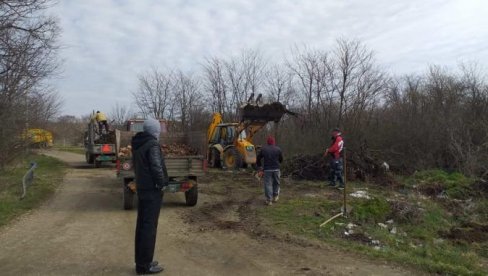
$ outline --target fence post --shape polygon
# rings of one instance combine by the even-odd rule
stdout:
[[[23,192],[20,198],[21,199],[23,199],[25,197],[27,189],[30,185],[32,185],[34,177],[34,171],[37,167],[37,163],[36,162],[32,162],[31,161],[29,170],[26,173],[23,178],[22,184],[23,190]]]

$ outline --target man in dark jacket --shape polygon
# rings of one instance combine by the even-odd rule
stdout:
[[[282,152],[280,148],[275,145],[275,140],[271,135],[267,139],[267,145],[262,148],[257,157],[257,165],[264,173],[264,187],[265,195],[266,199],[265,204],[272,205],[272,202],[277,202],[279,198],[280,188],[280,164],[283,160]],[[260,161],[264,158],[264,165],[261,167],[262,162]]]
[[[132,151],[134,168],[138,199],[139,199],[135,240],[135,252],[136,274],[153,274],[161,272],[163,269],[157,262],[153,261],[159,215],[162,202],[162,198],[161,189],[168,184],[168,177],[163,155],[159,143],[160,129],[160,125],[159,121],[152,119],[144,120],[143,131],[136,134],[132,140]]]

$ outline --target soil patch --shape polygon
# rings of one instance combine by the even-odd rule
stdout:
[[[460,227],[454,227],[447,231],[438,233],[445,238],[460,241],[464,241],[472,243],[475,242],[483,242],[488,241],[488,225],[479,224],[477,223],[470,222],[462,224]]]

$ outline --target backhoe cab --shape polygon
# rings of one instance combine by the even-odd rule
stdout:
[[[277,102],[261,105],[257,103],[251,103],[249,99],[247,104],[240,108],[240,123],[223,123],[221,113],[214,113],[211,124],[209,126],[207,135],[208,139],[208,162],[211,167],[220,167],[230,169],[237,169],[246,166],[252,166],[256,164],[256,148],[252,141],[254,135],[266,125],[269,121],[279,122],[285,113],[295,115],[296,114],[288,110],[281,103]],[[259,95],[257,99],[261,98]]]

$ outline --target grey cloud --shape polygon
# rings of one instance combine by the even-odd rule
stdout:
[[[137,74],[145,71],[152,66],[163,67],[175,67],[191,71],[198,71],[200,62],[207,56],[212,55],[225,57],[238,54],[242,49],[259,47],[266,56],[280,59],[289,52],[291,45],[304,44],[323,49],[329,48],[338,37],[357,38],[362,40],[377,53],[378,61],[395,73],[409,73],[433,63],[451,65],[456,64],[459,60],[475,58],[486,63],[488,59],[488,53],[484,48],[488,41],[488,32],[484,26],[488,25],[488,3],[481,1],[424,1],[420,0],[406,1],[371,0],[337,1],[303,1],[287,0],[253,1],[247,0],[227,1],[223,0],[191,1],[96,0],[76,1],[61,0],[52,12],[60,18],[63,31],[61,42],[64,48],[61,54],[65,61],[63,78],[57,81],[56,86],[65,99],[66,104],[65,113],[79,115],[90,112],[93,108],[110,110],[117,98],[119,102],[132,102],[130,92],[137,88]]]

